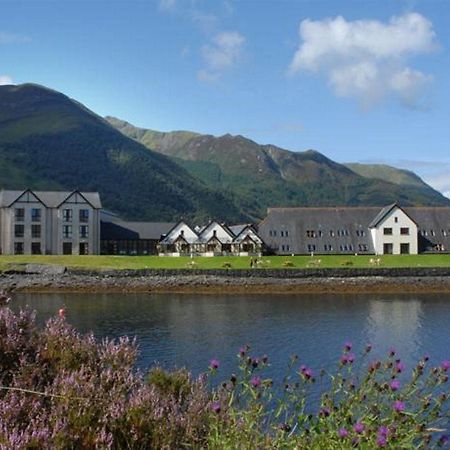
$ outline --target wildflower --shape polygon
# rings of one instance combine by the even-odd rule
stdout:
[[[244,357],[247,352],[249,348],[246,344],[245,346],[240,347],[239,352],[239,356]]]
[[[234,384],[237,382],[237,378],[235,374],[232,374],[230,378],[231,383]]]
[[[402,401],[398,400],[396,400],[393,405],[393,409],[397,412],[401,412],[404,411],[405,407],[405,405]]]
[[[253,368],[257,368],[259,364],[259,359],[255,358],[253,360],[252,358],[251,364]]]
[[[389,385],[392,391],[396,391],[400,388],[401,384],[399,380],[392,380]]]
[[[352,349],[352,343],[350,341],[346,341],[348,342],[345,342],[344,346],[344,350],[348,352],[349,351]]]
[[[385,426],[380,426],[378,430],[378,434],[381,436],[387,437],[386,436],[388,435],[389,431],[389,429]]]
[[[210,362],[210,367],[212,370],[216,370],[218,369],[220,365],[220,361],[216,359],[212,359]]]
[[[441,366],[442,370],[446,372],[449,370],[450,370],[450,360],[444,360],[443,362],[442,360]]]
[[[256,388],[260,387],[261,383],[261,378],[259,376],[255,376],[250,380],[250,384],[255,388]]]
[[[441,446],[443,446],[449,443],[450,441],[450,437],[447,435],[441,435],[438,441],[438,445]]]
[[[372,349],[372,343],[371,345],[370,343],[366,345],[366,350],[365,348],[366,353],[369,353]]]
[[[266,355],[264,355],[261,360],[263,364],[267,364],[268,362],[268,356]]]
[[[357,422],[353,427],[354,431],[359,434],[363,433],[363,432],[365,428],[364,424],[360,422]]]
[[[341,428],[340,430],[339,428],[338,434],[340,438],[346,438],[349,434],[349,433],[345,428]]]
[[[291,431],[291,426],[289,424],[285,423],[282,423],[279,425],[279,429],[285,432],[287,432]]]
[[[302,374],[306,379],[310,379],[313,377],[313,373],[312,369],[306,366],[302,365],[300,369],[300,370]]]
[[[221,406],[220,402],[213,402],[211,406],[211,409],[217,414],[219,414],[221,411]]]
[[[387,444],[387,440],[385,436],[381,435],[380,434],[377,438],[376,443],[378,446],[379,447],[385,447]]]
[[[389,356],[392,357],[396,354],[396,352],[395,348],[391,347],[389,350]]]
[[[322,407],[319,412],[319,416],[326,417],[328,417],[329,416],[331,412],[329,408],[325,407]]]
[[[400,361],[396,362],[395,369],[397,373],[401,373],[405,368],[404,364],[399,360]]]

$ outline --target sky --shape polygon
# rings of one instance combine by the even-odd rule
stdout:
[[[338,162],[382,163],[413,170],[434,187],[450,197],[450,56],[450,0],[27,0],[0,0],[0,84],[38,83],[62,92],[103,116],[112,115],[138,126],[162,131],[187,130],[216,135],[243,135],[261,144],[274,144],[292,151],[314,149]]]

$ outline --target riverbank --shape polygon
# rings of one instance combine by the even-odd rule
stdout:
[[[0,275],[0,289],[9,291],[37,293],[67,292],[80,293],[152,292],[157,293],[169,292],[178,293],[202,293],[206,294],[225,293],[233,294],[246,293],[271,293],[275,294],[294,293],[367,293],[450,292],[450,269],[441,268],[403,269],[347,269],[285,270],[200,271],[184,270],[84,271],[68,270],[63,267],[44,268],[35,267],[27,272],[5,272]]]

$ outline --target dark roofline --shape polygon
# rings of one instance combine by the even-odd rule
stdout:
[[[56,208],[58,208],[64,203],[73,195],[77,193],[94,209],[100,209],[102,208],[97,208],[89,201],[86,198],[79,190],[75,190],[71,192],[70,192],[68,196],[59,204],[58,204]]]
[[[26,189],[20,194],[19,195],[15,200],[8,205],[8,208],[12,206],[16,201],[26,193],[28,192],[34,195],[41,204],[47,207],[49,207],[30,189]]]

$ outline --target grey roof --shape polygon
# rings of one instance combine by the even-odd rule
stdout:
[[[373,253],[374,250],[369,228],[376,218],[386,215],[393,205],[384,208],[378,207],[334,207],[318,208],[310,207],[288,208],[269,208],[267,216],[259,225],[258,230],[266,245],[279,253],[292,254],[306,254],[312,251],[308,246],[315,246],[314,252],[322,254],[331,253]],[[438,244],[444,245],[445,251],[450,251],[450,207],[403,207],[403,211],[417,224],[419,231],[419,251],[431,252],[435,251],[434,246]],[[316,237],[307,237],[307,231],[314,231]],[[284,251],[280,250],[284,245]]]
[[[381,210],[370,223],[368,226],[370,227],[368,228],[375,228],[395,207],[398,207],[397,203],[393,203],[393,204],[387,206],[381,209]]]
[[[63,191],[44,191],[24,190],[20,191],[16,190],[2,190],[0,193],[0,207],[8,207],[16,201],[23,194],[28,191],[32,193],[46,206],[52,208],[58,207],[71,195],[75,192],[79,192],[92,206],[93,208],[100,209],[101,205],[100,197],[98,192]]]
[[[162,236],[168,233],[173,227],[175,223],[161,222],[131,222],[120,220],[109,221],[101,220],[101,240],[134,240],[138,239],[155,240],[160,240]]]

